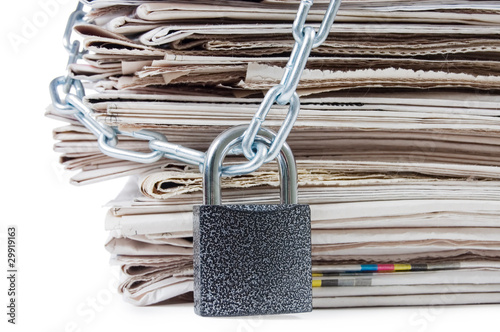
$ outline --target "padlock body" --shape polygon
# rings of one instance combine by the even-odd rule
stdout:
[[[312,310],[311,232],[310,211],[309,205],[287,204],[283,205],[202,205],[194,207],[194,296],[195,312],[202,316],[242,316],[307,312]]]

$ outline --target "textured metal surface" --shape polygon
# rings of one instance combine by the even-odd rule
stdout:
[[[194,207],[194,292],[195,312],[202,316],[239,316],[306,312],[312,310],[312,292],[310,210],[308,205],[203,205]]]

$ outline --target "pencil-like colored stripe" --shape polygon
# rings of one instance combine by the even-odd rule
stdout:
[[[408,271],[412,270],[412,265],[408,264],[394,264],[394,271]]]
[[[313,272],[312,277],[321,277],[325,275],[322,273],[314,273]]]
[[[426,264],[411,264],[411,270],[414,271],[428,271],[428,265]]]
[[[312,287],[321,287],[322,285],[322,281],[320,280],[313,280],[312,283]]]
[[[385,272],[394,271],[395,269],[393,264],[379,264],[378,266],[378,270],[379,272],[383,271]]]
[[[365,264],[361,265],[361,271],[366,272],[376,272],[378,270],[378,266],[375,264]]]

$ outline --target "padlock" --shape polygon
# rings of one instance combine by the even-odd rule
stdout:
[[[204,187],[204,205],[194,206],[194,233],[193,237],[194,253],[194,307],[197,314],[203,316],[243,316],[307,312],[312,310],[311,232],[310,209],[308,205],[297,204],[297,173],[295,161],[289,146],[285,143],[277,157],[281,181],[281,204],[245,205],[221,205],[220,179],[223,159],[229,151],[239,143],[246,127],[238,126],[225,131],[213,142],[206,154],[203,183]],[[269,145],[274,133],[262,128],[256,141]]]

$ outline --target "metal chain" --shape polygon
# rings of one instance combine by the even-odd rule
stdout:
[[[300,102],[296,90],[312,48],[319,47],[326,39],[342,0],[331,0],[318,32],[309,26],[305,26],[306,19],[314,0],[302,0],[299,7],[292,29],[295,42],[290,58],[285,68],[285,72],[280,83],[268,91],[242,138],[237,139],[242,142],[234,149],[231,154],[244,154],[248,162],[241,164],[223,167],[222,174],[228,176],[248,174],[256,170],[264,164],[276,158],[287,138],[297,118],[300,108]],[[69,66],[76,63],[86,52],[81,46],[78,40],[71,41],[74,26],[84,21],[86,13],[83,9],[83,4],[79,2],[74,12],[70,15],[64,33],[63,44],[69,55],[67,75],[55,78],[50,84],[49,88],[54,110],[64,115],[72,115],[83,125],[97,137],[100,150],[105,154],[112,157],[142,163],[153,163],[164,157],[171,159],[198,166],[202,171],[205,161],[205,153],[176,144],[168,142],[167,138],[162,134],[148,130],[142,130],[131,132],[121,131],[117,127],[105,125],[95,119],[93,110],[83,102],[85,92],[82,82],[70,76]],[[289,110],[282,125],[269,146],[256,139],[259,131],[267,115],[275,103],[282,105],[289,104]],[[149,142],[150,152],[140,152],[118,148],[119,135],[129,136]]]
[[[275,138],[272,142],[264,163],[266,163],[276,158],[288,136],[295,122],[300,110],[300,102],[296,90],[312,48],[316,47],[323,43],[326,39],[333,23],[335,17],[340,6],[341,0],[331,0],[317,34],[312,26],[304,26],[308,14],[313,2],[312,0],[302,0],[292,27],[295,43],[280,84],[270,89],[267,93],[262,103],[253,118],[244,136],[242,143],[242,149],[244,154],[247,159],[251,159],[255,157],[255,153],[252,149],[256,136],[273,104],[276,103],[283,105],[289,104],[289,111]]]

